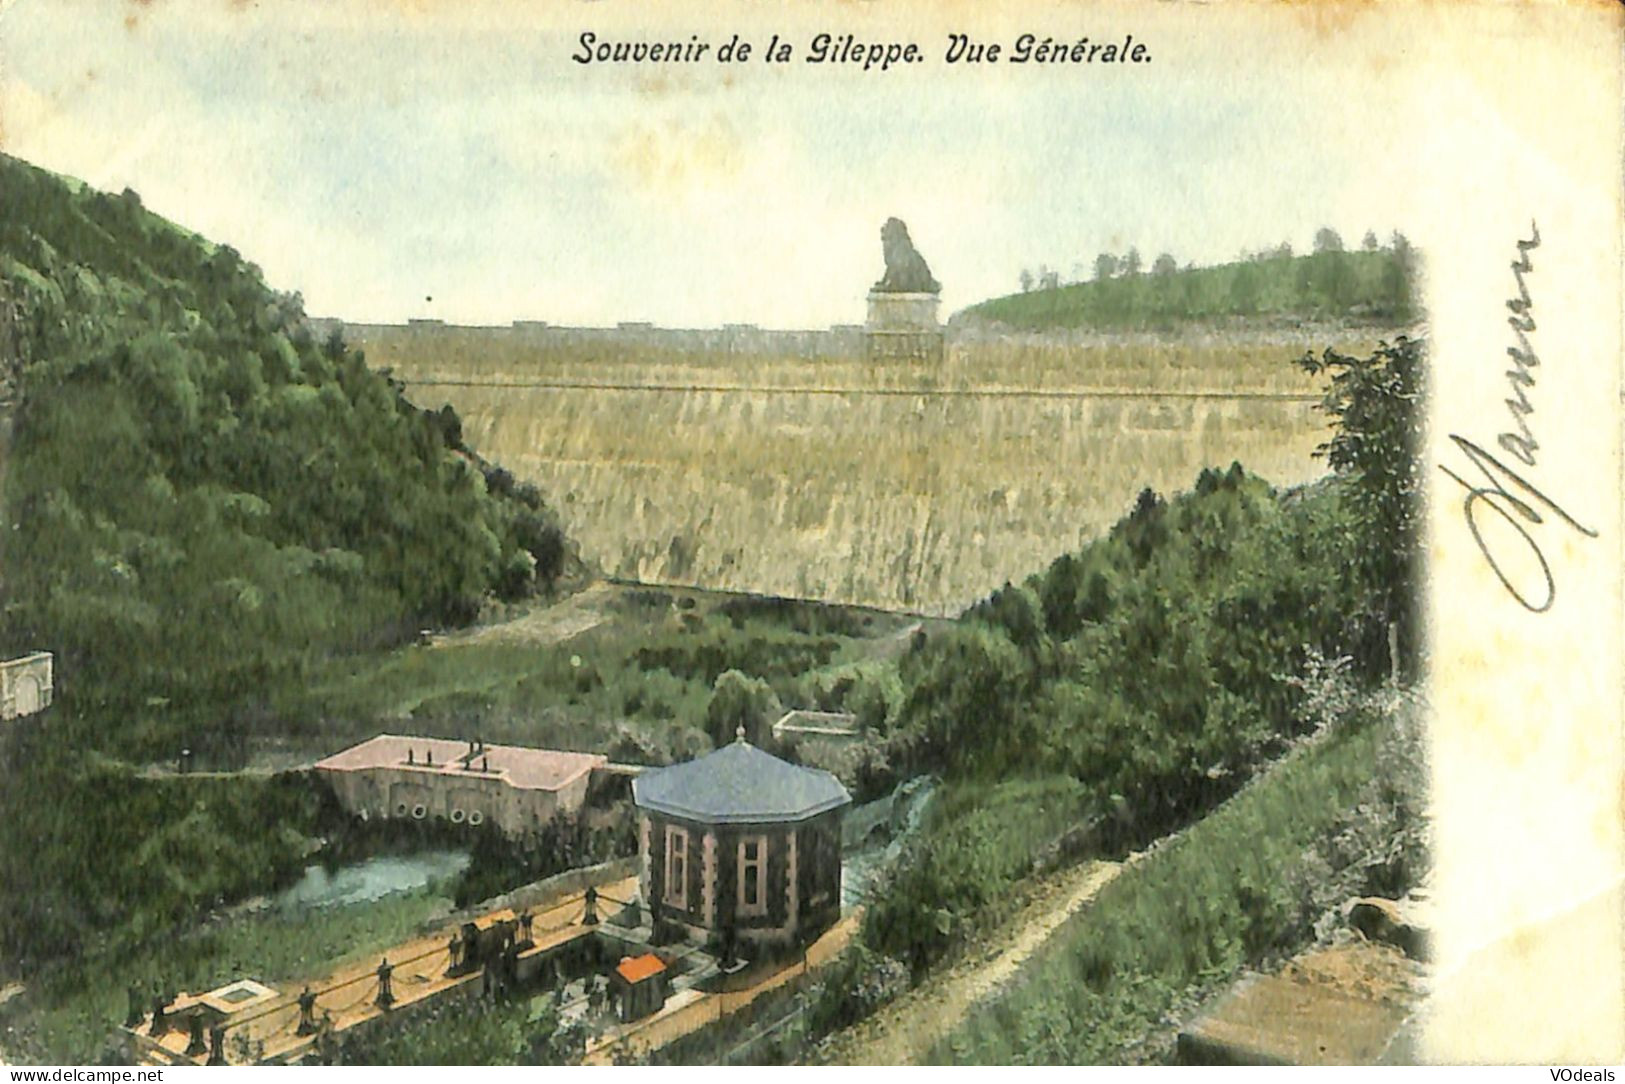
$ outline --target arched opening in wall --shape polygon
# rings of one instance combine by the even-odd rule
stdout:
[[[419,803],[414,806],[412,810],[412,815],[414,819],[421,820],[425,818],[427,812],[425,804]]]
[[[396,815],[404,817],[408,812],[408,806],[406,802],[402,801],[402,802],[397,803],[395,810]]]
[[[476,810],[468,813],[467,817],[467,821],[470,825],[475,826],[482,824],[484,820],[484,814],[480,811]]]
[[[453,824],[460,824],[464,822],[466,815],[465,811],[460,808],[454,808],[450,814],[450,819]]]
[[[15,710],[18,715],[32,714],[40,710],[41,705],[40,684],[37,678],[30,674],[24,674],[19,677],[15,695]]]

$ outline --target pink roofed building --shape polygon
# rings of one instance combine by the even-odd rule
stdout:
[[[364,818],[391,817],[421,820],[443,818],[455,824],[494,824],[510,836],[538,830],[557,813],[578,813],[586,799],[593,771],[608,764],[605,756],[464,741],[382,734],[320,761],[314,767],[348,810]]]

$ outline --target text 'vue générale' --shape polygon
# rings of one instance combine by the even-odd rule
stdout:
[[[757,62],[784,64],[800,59],[804,63],[837,66],[863,71],[900,70],[940,56],[941,63],[966,67],[990,64],[1009,64],[1060,67],[1150,63],[1150,48],[1131,34],[1109,39],[1024,33],[1005,41],[979,40],[962,33],[949,34],[941,53],[929,52],[916,41],[866,41],[853,34],[817,33],[802,47],[775,33],[761,46],[736,34],[716,43],[697,35],[656,41],[602,38],[590,30],[580,34],[569,58],[578,64],[731,64]]]

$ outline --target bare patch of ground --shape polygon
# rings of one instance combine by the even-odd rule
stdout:
[[[1179,1037],[1180,1060],[1188,1064],[1372,1064],[1384,1059],[1389,1047],[1423,996],[1424,969],[1394,946],[1353,937],[1338,944],[1313,949],[1294,958],[1275,974],[1252,974],[1239,981]]]
[[[609,617],[608,608],[615,588],[599,581],[553,604],[530,609],[496,622],[431,636],[427,644],[432,647],[502,643],[546,646],[564,642],[605,622]]]

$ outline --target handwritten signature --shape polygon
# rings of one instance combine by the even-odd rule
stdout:
[[[1585,536],[1598,537],[1597,531],[1587,528],[1527,479],[1485,449],[1463,436],[1451,434],[1450,439],[1485,480],[1477,486],[1441,463],[1439,468],[1467,491],[1462,510],[1477,547],[1507,591],[1530,612],[1541,613],[1551,609],[1557,595],[1551,567],[1528,528],[1544,524],[1543,511]],[[1540,447],[1528,419],[1536,411],[1529,397],[1540,362],[1529,337],[1537,329],[1528,279],[1535,269],[1529,254],[1541,244],[1538,226],[1532,221],[1529,239],[1517,241],[1518,258],[1511,264],[1518,293],[1505,303],[1512,315],[1507,319],[1517,341],[1506,349],[1514,364],[1505,374],[1512,395],[1505,401],[1514,427],[1497,435],[1499,448],[1528,468],[1535,468]],[[1479,515],[1486,511],[1499,517],[1512,528],[1539,566],[1543,586],[1527,591],[1506,570],[1505,553],[1492,546],[1481,530]]]

